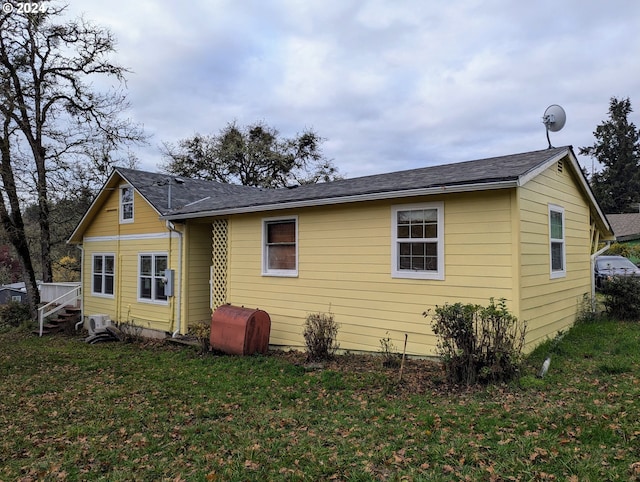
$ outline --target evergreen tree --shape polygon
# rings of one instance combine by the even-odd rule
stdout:
[[[593,133],[597,141],[591,146],[579,148],[580,154],[588,155],[603,165],[602,171],[593,174],[591,178],[591,186],[594,193],[605,213],[615,213],[638,212],[638,202],[640,202],[640,132],[628,118],[632,110],[629,98],[619,100],[614,97],[610,99],[609,114],[609,119],[602,122]]]

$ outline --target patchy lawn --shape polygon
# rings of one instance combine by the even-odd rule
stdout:
[[[425,361],[408,361],[399,385],[397,369],[383,369],[380,357],[343,356],[320,370],[306,370],[301,355],[281,353],[246,358],[200,355],[192,349],[115,343],[89,346],[72,337],[37,338],[23,333],[0,334],[0,480],[166,480],[170,481],[323,480],[523,480],[640,480],[640,324],[601,322],[574,327],[557,345],[548,343],[533,353],[519,384],[459,390],[445,385],[438,366]],[[553,350],[551,367],[545,380],[534,377],[549,349]]]

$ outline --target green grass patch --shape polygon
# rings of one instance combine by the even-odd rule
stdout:
[[[87,345],[76,339],[61,337],[40,338],[13,332],[0,334],[0,480],[310,480],[548,480],[634,480],[640,469],[640,324],[599,321],[577,325],[556,342],[545,342],[529,356],[519,383],[458,390],[442,383],[442,376],[426,363],[411,360],[406,363],[403,382],[398,382],[398,369],[384,369],[380,360],[367,364],[349,356],[341,357],[321,370],[307,370],[292,358],[278,354],[250,357],[199,355],[195,350],[120,344]],[[553,357],[547,377],[540,379],[534,376],[548,353]]]

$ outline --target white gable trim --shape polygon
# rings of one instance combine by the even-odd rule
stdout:
[[[544,171],[561,160],[568,159],[571,165],[581,189],[588,198],[592,206],[596,211],[609,231],[613,233],[613,229],[605,215],[602,211],[588,183],[576,158],[571,149],[566,150],[551,158],[543,164],[522,176],[518,180],[518,186],[522,186],[539,175]]]
[[[546,161],[545,163],[539,166],[525,174],[519,177],[518,182],[518,186],[522,186],[539,175],[550,167],[555,164],[569,154],[569,150],[565,150],[567,151],[562,152]]]

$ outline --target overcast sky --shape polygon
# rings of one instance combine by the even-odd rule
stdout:
[[[351,177],[547,148],[542,115],[549,104],[560,104],[568,114],[565,128],[550,136],[554,146],[573,145],[575,150],[594,143],[593,130],[607,117],[610,97],[630,98],[635,111],[630,119],[640,126],[640,2],[633,0],[538,0],[530,3],[507,0],[389,0],[367,1],[335,0],[191,0],[183,3],[172,0],[71,0],[70,11],[111,29],[119,41],[115,60],[132,71],[127,78],[132,120],[143,124],[151,145],[138,151],[140,169],[157,171],[162,141],[172,142],[199,133],[216,133],[234,119],[241,126],[261,120],[288,138],[310,127],[326,140],[322,149],[345,176]],[[591,159],[579,156],[580,163],[591,168]]]

